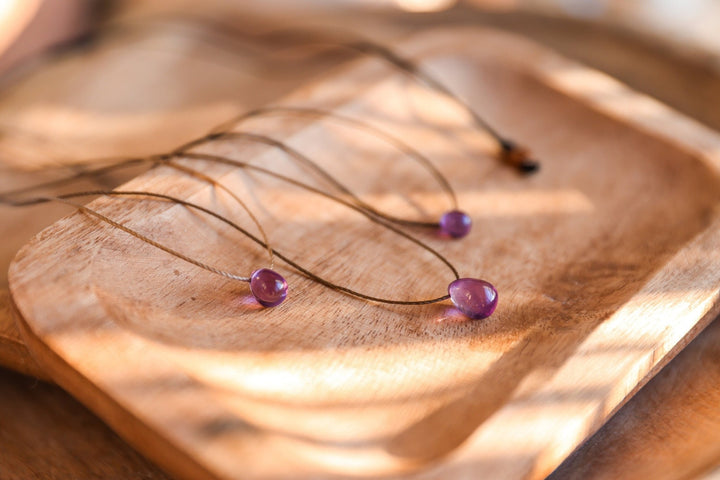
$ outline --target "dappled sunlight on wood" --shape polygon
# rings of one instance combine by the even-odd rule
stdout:
[[[461,206],[479,222],[463,242],[444,242],[429,235],[421,237],[443,251],[463,274],[486,277],[498,287],[500,302],[495,314],[482,322],[458,321],[449,302],[413,307],[373,304],[332,291],[284,268],[291,290],[286,302],[274,309],[250,310],[246,285],[212,276],[79,214],[64,219],[22,251],[11,269],[12,290],[32,342],[73,393],[90,397],[99,389],[112,401],[98,406],[99,413],[128,435],[142,423],[159,434],[152,444],[162,455],[177,447],[220,477],[241,471],[251,477],[297,466],[297,472],[396,475],[423,468],[420,478],[446,478],[448,474],[494,478],[542,478],[575,448],[697,329],[703,327],[716,303],[720,254],[707,253],[717,246],[716,206],[720,196],[712,165],[697,152],[667,144],[660,131],[628,129],[628,118],[606,114],[572,90],[565,91],[521,60],[532,54],[541,65],[563,66],[556,56],[501,33],[445,31],[426,34],[413,40],[418,51],[430,46],[455,88],[499,126],[536,148],[544,167],[537,176],[525,178],[495,165],[493,157],[467,154],[482,151],[482,134],[467,135],[456,150],[446,147],[465,120],[451,121],[450,108],[434,119],[404,78],[372,62],[359,63],[321,84],[299,91],[289,102],[321,103],[374,118],[373,112],[411,142],[436,144],[437,162],[459,193]],[[338,283],[390,297],[444,294],[452,277],[434,258],[353,213],[307,193],[226,166],[208,165],[205,171],[247,196],[277,246]],[[224,226],[208,228],[204,218],[173,205],[102,198],[93,207],[210,263],[251,271],[263,253]],[[366,168],[322,128],[276,120],[277,136],[309,151],[330,150],[319,162],[338,170],[359,194],[386,208],[403,208],[397,197],[409,196],[429,213],[439,198],[434,187],[415,175],[418,167],[367,159]],[[132,181],[127,187],[173,193],[239,217],[222,194],[162,167]],[[300,170],[270,149],[226,142],[206,150],[235,154],[289,173]],[[476,52],[486,40],[502,48],[510,67]],[[393,99],[392,116],[382,116],[385,99]],[[544,122],[526,120],[534,112],[542,112]],[[446,131],[423,137],[440,124]],[[396,171],[406,180],[398,189]],[[38,257],[53,267],[40,269]]]
[[[691,145],[699,151],[705,154],[705,160],[714,165],[716,170],[720,172],[720,141],[713,135],[712,130],[689,118],[681,115],[669,107],[648,96],[635,94],[611,77],[596,71],[586,70],[563,63],[547,62],[542,69],[542,74],[550,84],[583,98],[600,111],[617,118],[631,120],[639,127],[651,132],[662,130],[662,136],[668,140],[681,145]]]
[[[434,12],[444,10],[453,7],[458,0],[394,0],[394,2],[400,9],[411,12]]]
[[[554,216],[592,214],[594,208],[590,199],[578,191],[569,189],[552,191],[533,190],[519,191],[467,191],[457,192],[461,208],[473,211],[473,219],[548,216]],[[419,205],[428,205],[420,213],[409,207],[397,193],[371,194],[364,194],[360,197],[369,204],[379,207],[380,211],[404,218],[417,218],[421,220],[437,221],[442,213],[449,209],[448,200],[443,194],[429,192],[420,194],[411,192],[413,198]],[[278,209],[273,215],[279,220],[290,220],[300,222],[331,222],[335,220],[348,221],[344,210],[305,209],[299,212]],[[305,192],[283,192],[280,188],[275,191],[267,189],[266,193],[282,194],[284,200],[289,204],[309,204],[317,199],[317,194]],[[360,216],[351,217],[354,222],[363,223],[368,221]],[[443,205],[448,205],[443,209],[437,209]],[[242,216],[238,212],[234,216]],[[237,191],[242,187],[236,186]]]

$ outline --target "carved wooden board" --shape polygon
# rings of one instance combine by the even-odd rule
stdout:
[[[186,478],[309,478],[380,474],[433,478],[542,478],[552,470],[713,317],[720,278],[717,172],[720,138],[605,77],[516,38],[490,31],[455,30],[423,34],[403,46],[505,131],[532,147],[545,166],[538,176],[523,179],[493,163],[490,146],[452,105],[377,62],[363,62],[288,98],[285,103],[330,107],[380,124],[424,149],[448,176],[477,225],[469,238],[452,244],[425,234],[424,239],[447,254],[465,275],[480,276],[496,283],[502,300],[494,317],[482,322],[462,322],[448,305],[400,308],[368,304],[321,288],[284,269],[293,289],[287,303],[270,311],[249,308],[245,286],[215,278],[77,213],[57,223],[20,252],[10,271],[11,291],[31,347],[59,383],[92,408],[130,442],[178,476]],[[436,262],[359,217],[309,194],[228,168],[206,165],[205,170],[250,199],[278,249],[336,281],[372,293],[414,298],[442,294],[450,278]],[[396,213],[437,215],[448,205],[428,178],[378,142],[335,127],[331,120],[293,121],[272,119],[252,125],[258,131],[270,131],[313,156],[375,204]],[[220,226],[167,204],[100,199],[92,205],[110,216],[210,263],[248,271],[260,265],[262,253]],[[154,170],[124,187],[166,192],[207,204],[243,222],[223,196],[170,170]],[[248,145],[227,144],[213,148],[300,175],[280,154]]]

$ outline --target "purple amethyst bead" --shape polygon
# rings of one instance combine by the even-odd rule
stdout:
[[[497,305],[498,299],[497,291],[493,285],[483,280],[471,278],[462,278],[452,282],[447,289],[452,301],[455,305],[463,314],[472,319],[481,319],[489,317],[494,311]]]
[[[262,268],[254,271],[250,278],[250,289],[252,294],[259,303],[266,307],[273,307],[278,305],[284,301],[287,295],[288,286],[286,281],[281,275],[274,271],[266,268]]]
[[[453,238],[461,238],[465,236],[470,232],[472,224],[471,218],[464,212],[457,210],[452,210],[443,214],[439,222],[440,232]]]

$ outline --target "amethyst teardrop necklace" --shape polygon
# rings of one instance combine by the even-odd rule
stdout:
[[[306,277],[331,289],[362,299],[373,302],[398,305],[424,305],[441,302],[450,299],[460,311],[470,319],[481,319],[490,316],[497,306],[498,298],[496,289],[487,281],[470,278],[460,278],[456,268],[441,254],[428,245],[386,221],[370,214],[352,203],[294,179],[276,173],[262,167],[223,157],[206,154],[195,154],[195,158],[216,161],[255,171],[295,185],[339,203],[362,214],[369,220],[410,241],[430,253],[451,270],[454,279],[449,285],[447,295],[421,300],[398,300],[365,294],[348,287],[336,284],[309,270],[270,246],[264,238],[260,238],[223,216],[203,206],[165,194],[137,191],[100,191],[78,192],[52,197],[37,197],[21,200],[13,200],[6,194],[0,196],[0,202],[12,206],[26,206],[55,201],[74,206],[81,211],[131,235],[138,239],[178,258],[208,271],[235,280],[249,283],[251,292],[258,303],[266,307],[273,307],[282,303],[287,297],[288,285],[283,276],[270,268],[261,268],[253,271],[250,276],[237,275],[197,260],[162,244],[83,205],[69,200],[77,197],[100,196],[114,197],[131,196],[171,202],[209,215],[232,227]],[[107,166],[101,170],[107,173]],[[216,181],[212,181],[216,185],[222,185]]]

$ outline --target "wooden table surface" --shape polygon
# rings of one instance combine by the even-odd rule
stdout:
[[[559,478],[686,478],[710,467],[720,457],[720,419],[715,408],[719,396],[716,386],[720,377],[720,349],[716,346],[720,328],[716,322],[655,378],[557,472]],[[18,432],[11,436],[0,435],[2,450],[0,465],[15,473],[19,464],[43,478],[54,478],[52,465],[83,473],[86,478],[130,471],[147,478],[162,478],[155,468],[137,457],[82,407],[56,388],[22,380],[14,374],[4,373],[2,379],[3,390],[17,392],[0,398],[3,432]],[[652,94],[681,110],[716,128],[720,127],[720,114],[708,105],[717,104],[720,82],[716,74],[699,62],[682,58],[637,40],[576,24],[567,24],[560,30],[555,20],[523,16],[487,15],[479,19],[513,30],[518,30],[567,54],[604,69],[634,87]],[[123,454],[109,457],[99,465],[88,465],[78,454],[84,447],[73,443],[68,436],[79,425],[100,444],[106,441]],[[27,457],[27,441],[41,435],[54,439],[53,448],[42,458]],[[58,404],[58,415],[50,414],[43,418],[44,425],[27,422],[22,412]],[[16,246],[3,244],[3,258],[9,259]],[[59,411],[67,412],[61,423]],[[19,472],[16,478],[24,478]]]
[[[148,480],[160,480],[169,478],[164,472],[137,453],[89,411],[58,387],[8,370],[0,370],[0,470],[3,480],[54,479],[101,479],[140,478]]]

